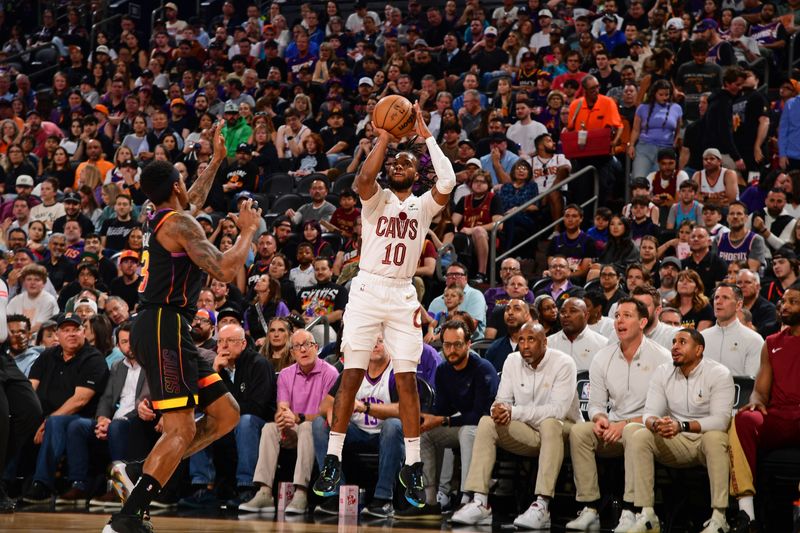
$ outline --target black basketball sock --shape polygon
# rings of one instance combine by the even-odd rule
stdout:
[[[122,509],[121,514],[141,516],[147,511],[152,500],[157,496],[161,489],[160,483],[154,478],[147,474],[143,474],[129,496]]]

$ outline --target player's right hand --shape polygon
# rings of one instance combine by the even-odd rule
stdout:
[[[387,143],[392,142],[398,142],[400,141],[386,130],[377,127],[374,121],[371,122],[372,126],[375,133],[379,140]]]
[[[261,218],[261,208],[253,209],[253,199],[247,199],[241,206],[238,215],[231,214],[227,215],[232,218],[242,232],[248,231],[255,232],[259,226]]]

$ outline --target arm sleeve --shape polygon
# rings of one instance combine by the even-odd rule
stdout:
[[[727,431],[730,423],[731,415],[734,401],[735,389],[733,380],[729,371],[723,367],[717,367],[715,373],[715,377],[708,382],[711,384],[711,398],[709,408],[709,415],[696,420],[701,425],[701,432],[716,431]]]
[[[436,142],[435,138],[432,136],[426,139],[426,143],[433,167],[437,176],[436,187],[439,192],[445,195],[450,195],[456,184],[456,177],[453,169],[452,164],[442,151]]]

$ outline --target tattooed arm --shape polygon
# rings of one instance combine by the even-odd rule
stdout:
[[[217,280],[229,283],[234,281],[237,273],[246,260],[253,237],[258,228],[261,211],[252,209],[252,200],[247,200],[243,205],[238,216],[229,213],[239,227],[241,232],[233,247],[223,253],[212,244],[205,236],[203,229],[196,220],[187,214],[181,214],[175,217],[164,226],[165,237],[170,241],[160,243],[171,251],[184,250],[195,264]]]
[[[226,159],[227,153],[224,136],[223,138],[221,131],[225,121],[219,121],[216,126],[213,141],[213,154],[212,158],[204,172],[199,175],[191,187],[188,191],[188,198],[191,205],[198,209],[202,209],[221,163]]]

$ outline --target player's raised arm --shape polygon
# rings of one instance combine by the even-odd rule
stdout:
[[[212,158],[204,172],[199,175],[191,187],[188,191],[188,197],[190,204],[200,210],[205,203],[216,174],[221,164],[227,158],[227,151],[224,138],[221,133],[224,121],[219,120],[215,128],[213,143],[213,153]]]
[[[234,281],[236,274],[246,260],[254,234],[257,230],[261,213],[261,209],[253,209],[251,200],[247,200],[243,203],[238,215],[229,214],[235,221],[239,227],[241,232],[233,247],[223,253],[206,238],[202,228],[194,218],[187,214],[176,216],[174,221],[167,224],[164,228],[168,237],[183,247],[191,260],[217,280],[227,283]]]
[[[414,103],[414,107],[416,114],[416,119],[415,130],[416,134],[424,139],[426,144],[431,161],[437,177],[435,185],[431,192],[434,199],[439,205],[444,206],[449,202],[451,193],[457,184],[454,170],[450,161],[444,154],[429,130],[425,123],[418,103]]]
[[[376,179],[383,166],[389,142],[396,140],[385,130],[378,128],[373,121],[372,125],[377,137],[377,141],[368,155],[361,167],[356,177],[356,183],[359,196],[363,200],[369,200],[378,190]]]

